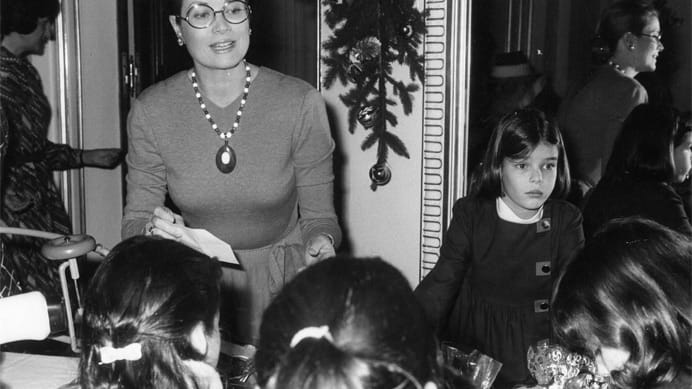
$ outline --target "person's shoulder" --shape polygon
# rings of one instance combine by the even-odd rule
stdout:
[[[453,214],[459,214],[461,213],[466,214],[479,214],[491,211],[495,212],[495,201],[475,196],[467,196],[457,199],[453,207]]]
[[[183,70],[171,76],[148,87],[143,91],[140,94],[137,98],[139,102],[147,105],[149,104],[158,102],[163,100],[166,101],[170,100],[174,96],[179,95],[180,93],[188,83],[187,74],[188,70]]]
[[[297,94],[318,93],[316,89],[308,82],[297,77],[288,75],[267,67],[262,66],[259,73],[262,78],[263,82],[270,86],[275,90],[284,90],[282,89],[290,90],[292,94]]]
[[[570,219],[582,219],[582,213],[578,207],[572,203],[568,201],[560,199],[552,199],[546,202],[546,207],[549,207],[551,214],[558,214],[569,220]]]

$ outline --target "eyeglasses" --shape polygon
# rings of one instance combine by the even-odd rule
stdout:
[[[639,36],[646,36],[654,39],[659,44],[663,43],[662,42],[662,36],[660,33],[656,35],[654,34],[650,34],[640,33]]]
[[[203,29],[212,25],[215,20],[216,14],[221,13],[227,22],[233,24],[239,24],[244,22],[248,19],[251,12],[250,6],[243,1],[230,1],[225,3],[222,10],[217,11],[207,4],[203,3],[194,3],[187,11],[185,17],[180,16],[176,16],[177,20],[184,20],[192,27],[198,29]]]

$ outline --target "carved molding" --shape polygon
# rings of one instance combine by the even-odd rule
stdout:
[[[466,164],[467,130],[469,75],[470,4],[471,0],[426,0],[425,4],[428,14],[426,21],[427,32],[424,43],[425,71],[422,158],[422,183],[420,269],[420,280],[434,267],[437,261],[444,233],[449,222],[454,201],[466,192]]]

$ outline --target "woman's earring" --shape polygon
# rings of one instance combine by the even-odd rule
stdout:
[[[184,44],[184,42],[181,35],[177,35],[177,42],[179,46],[183,46]]]
[[[633,50],[635,49],[635,45],[633,44],[631,44],[628,46],[629,50]]]

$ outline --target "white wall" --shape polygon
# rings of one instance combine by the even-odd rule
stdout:
[[[82,143],[84,148],[120,147],[120,127],[118,85],[118,62],[116,18],[116,2],[111,0],[82,0],[77,3],[79,5],[81,62],[82,122],[69,122],[66,137],[60,133],[59,127],[60,119],[70,114],[61,111],[59,78],[61,73],[57,42],[49,42],[44,56],[31,58],[41,74],[45,92],[51,103],[52,113],[52,120],[48,136],[50,140],[60,143],[67,143],[76,148],[80,148],[78,133],[82,132]],[[111,170],[89,168],[83,169],[84,185],[84,212],[85,228],[80,231],[79,222],[75,223],[75,233],[86,233],[92,235],[100,243],[110,248],[120,241],[120,228],[123,205],[122,201],[121,168]],[[77,86],[75,78],[79,76],[79,69],[71,64],[71,68],[67,69],[68,85]],[[79,101],[71,97],[66,104],[71,111]],[[73,13],[60,14],[58,18],[73,18]],[[79,175],[82,171],[74,171],[68,174]],[[59,173],[56,177],[59,183],[62,176]],[[70,210],[70,198],[65,200]],[[80,193],[74,193],[75,198],[79,198]]]
[[[417,285],[419,277],[421,205],[422,133],[423,126],[422,113],[423,92],[414,93],[413,114],[405,117],[399,105],[394,112],[400,122],[397,127],[387,129],[402,139],[410,154],[410,159],[403,158],[390,151],[388,162],[392,172],[391,181],[386,185],[378,187],[375,192],[370,189],[369,169],[376,161],[376,145],[363,152],[360,146],[368,131],[357,125],[354,135],[348,131],[347,109],[338,96],[350,89],[350,85],[343,86],[337,81],[331,88],[321,90],[332,116],[332,129],[339,153],[343,156],[343,165],[334,167],[343,170],[338,174],[343,177],[343,209],[340,222],[349,237],[353,256],[380,256],[400,269],[413,285]],[[405,81],[410,80],[407,68],[395,68],[395,78]],[[322,25],[320,41],[325,41],[332,34],[327,25]],[[417,8],[422,9],[423,0],[418,0]],[[389,96],[398,101],[389,91]]]
[[[83,104],[83,140],[85,148],[120,147],[119,78],[116,9],[116,1],[110,0],[79,0],[81,18],[80,37]],[[110,170],[87,168],[85,172],[85,194],[86,232],[92,235],[106,247],[113,247],[120,239],[120,231],[123,203],[122,199],[121,168]]]

